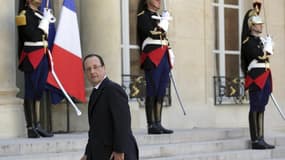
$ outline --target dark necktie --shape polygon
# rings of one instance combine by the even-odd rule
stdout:
[[[88,106],[91,107],[91,105],[93,105],[95,100],[96,94],[98,91],[98,89],[94,88],[92,91],[91,96],[90,94],[89,102]]]

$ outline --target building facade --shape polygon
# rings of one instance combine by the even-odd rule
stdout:
[[[166,105],[170,105],[163,112],[162,122],[170,128],[214,127],[248,127],[248,101],[242,87],[242,74],[240,70],[240,36],[243,17],[245,13],[252,5],[252,1],[238,0],[167,0],[168,9],[173,18],[170,23],[168,36],[172,47],[176,56],[175,65],[172,71],[176,81],[179,93],[187,113],[185,117],[180,108],[173,85],[170,86],[169,94],[170,99],[166,99]],[[109,77],[125,87],[127,92],[131,95],[132,91],[130,87],[133,82],[132,78],[142,74],[139,68],[139,59],[138,46],[136,40],[136,17],[138,0],[110,0],[106,1],[92,0],[76,0],[77,9],[80,31],[82,50],[83,55],[94,52],[102,55],[105,60]],[[0,30],[1,40],[0,47],[2,52],[0,62],[0,138],[21,137],[25,135],[25,124],[23,108],[23,101],[21,97],[23,82],[21,73],[17,71],[17,30],[14,19],[18,9],[18,1],[7,1],[0,11],[0,18],[3,23]],[[284,111],[285,100],[283,97],[285,93],[284,81],[285,71],[281,68],[285,64],[284,60],[285,44],[285,1],[281,0],[270,1],[263,0],[264,6],[261,10],[261,14],[265,21],[264,30],[264,36],[267,32],[271,34],[275,43],[274,54],[271,59],[271,67],[273,75],[273,93]],[[87,118],[87,104],[78,104],[84,115],[78,118],[71,108],[67,115],[65,102],[51,107],[52,115],[52,130],[56,132],[65,131],[88,131]],[[143,106],[143,99],[130,98],[130,104],[132,115],[132,128],[137,129],[146,128],[145,112]],[[285,124],[271,101],[270,101],[266,110],[265,122],[266,128],[277,129],[285,129]],[[51,0],[56,16],[58,17],[63,0]],[[90,85],[86,82],[86,90],[88,96],[90,92]]]

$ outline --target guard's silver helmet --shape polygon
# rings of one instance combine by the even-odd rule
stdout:
[[[261,17],[257,15],[255,15],[251,16],[248,20],[248,27],[250,28],[253,26],[251,25],[258,24],[263,24],[264,23]]]

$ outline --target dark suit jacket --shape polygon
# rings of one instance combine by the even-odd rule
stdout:
[[[105,78],[99,87],[94,96],[91,95],[90,98],[88,108],[89,131],[88,136],[89,136],[88,141],[85,152],[88,160],[107,160],[111,153],[113,151],[122,153],[123,151],[125,154],[125,160],[138,160],[138,149],[136,141],[132,133],[131,128],[131,117],[128,102],[128,98],[124,90],[117,84],[111,81],[107,78]]]

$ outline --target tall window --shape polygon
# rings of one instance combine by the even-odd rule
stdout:
[[[143,75],[141,68],[140,70],[140,60],[139,47],[137,43],[137,32],[136,28],[137,20],[137,8],[139,1],[140,0],[121,0],[121,27],[122,25],[121,38],[122,64],[123,64],[122,69],[122,82],[124,87],[125,85],[126,90],[129,95],[132,95],[132,90],[131,92],[132,87],[130,87],[132,78],[137,78],[133,76]]]
[[[214,0],[213,3],[214,10],[215,36],[215,47],[213,52],[216,56],[216,76],[236,77],[240,77],[240,60],[239,56],[240,36],[240,30],[239,28],[241,20],[240,19],[240,10],[241,3],[240,5],[241,0]]]
[[[244,81],[241,77],[240,64],[240,35],[241,31],[240,28],[241,20],[240,16],[241,12],[242,0],[213,0],[214,22],[215,44],[213,53],[215,54],[216,62],[216,71],[214,79],[215,100],[215,104],[240,104],[247,103],[248,101],[247,95],[244,91]]]
[[[138,104],[143,104],[144,99],[145,95],[145,83],[144,79],[142,75],[144,75],[143,70],[140,69],[140,58],[139,47],[137,43],[137,9],[139,0],[121,0],[121,21],[122,29],[121,34],[122,40],[121,38],[122,60],[123,67],[122,69],[123,73],[122,78],[123,87],[125,87],[126,91],[130,97],[135,99],[140,103]],[[171,106],[171,101],[170,84],[166,90],[166,95],[164,99],[164,106]]]

